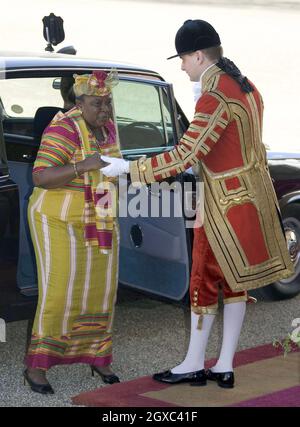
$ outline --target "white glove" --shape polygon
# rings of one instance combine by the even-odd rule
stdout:
[[[122,159],[112,157],[104,156],[102,154],[101,159],[106,162],[111,164],[100,169],[100,170],[105,176],[109,177],[113,177],[124,174],[125,173],[129,173],[129,161]]]

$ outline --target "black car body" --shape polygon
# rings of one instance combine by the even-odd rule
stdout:
[[[172,149],[188,126],[188,121],[174,98],[172,87],[156,72],[131,65],[92,60],[57,54],[31,55],[0,53],[0,59],[2,67],[0,78],[0,271],[0,317],[8,321],[26,318],[32,314],[36,303],[37,285],[35,260],[27,222],[27,204],[33,187],[31,174],[42,132],[57,111],[64,107],[60,90],[62,78],[71,78],[74,73],[86,73],[96,69],[103,70],[118,69],[120,81],[114,93],[115,109],[122,153],[126,159],[134,159],[142,155],[148,156]],[[161,297],[176,301],[184,300],[188,291],[191,259],[192,231],[186,224],[190,219],[187,214],[177,215],[173,212],[167,217],[151,214],[151,204],[156,203],[159,211],[162,207],[163,187],[144,187],[144,196],[149,202],[146,212],[131,216],[120,216],[121,238],[119,279],[122,284]],[[269,166],[279,201],[287,234],[290,253],[296,268],[296,274],[287,280],[270,285],[260,290],[261,295],[274,299],[296,296],[300,290],[300,154],[268,152]],[[176,185],[187,183],[190,190],[180,194],[180,204],[195,191],[196,181],[192,175],[185,173],[168,180],[168,185],[173,187],[169,194],[171,206],[176,206]],[[126,208],[135,203],[133,195],[127,194]]]

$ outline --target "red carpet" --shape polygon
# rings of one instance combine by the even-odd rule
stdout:
[[[79,405],[101,407],[198,407],[216,406],[251,407],[300,407],[300,350],[296,350],[284,357],[281,350],[275,348],[270,344],[237,352],[235,359],[235,370],[236,386],[232,389],[222,389],[213,382],[208,382],[207,387],[192,387],[188,384],[166,385],[155,381],[149,376],[100,388],[93,391],[86,392],[72,398],[73,403]],[[207,366],[211,366],[215,363],[213,359],[207,362]]]

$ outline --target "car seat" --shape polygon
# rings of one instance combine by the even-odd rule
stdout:
[[[39,107],[36,111],[33,122],[33,135],[35,140],[39,145],[41,138],[41,137],[44,131],[54,117],[59,111],[66,112],[67,110],[63,108],[51,106],[42,106],[44,107]]]

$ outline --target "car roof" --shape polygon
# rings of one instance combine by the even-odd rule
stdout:
[[[271,151],[267,151],[267,156],[268,160],[274,160],[293,159],[300,159],[300,151],[298,152],[285,152]]]
[[[156,72],[137,65],[110,60],[95,59],[87,58],[81,58],[77,56],[65,54],[42,52],[43,53],[0,51],[0,67],[2,66],[7,71],[17,70],[38,69],[60,68],[69,69],[91,69],[96,68],[107,69],[116,68],[120,71],[131,74],[136,74],[147,75],[163,81],[161,76]]]

